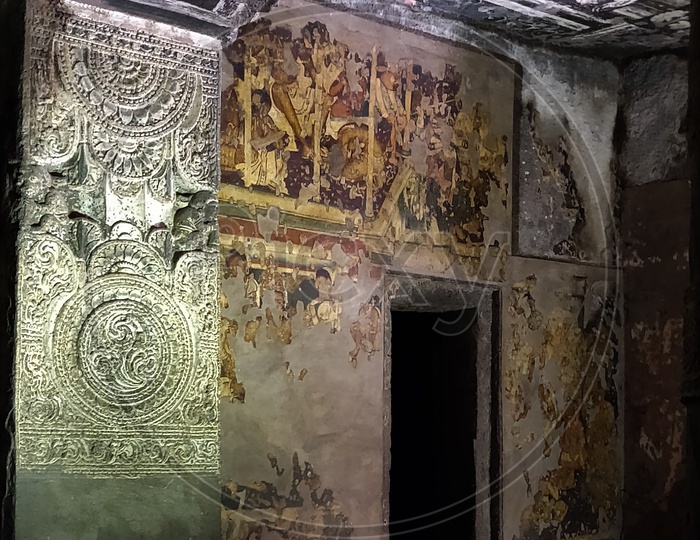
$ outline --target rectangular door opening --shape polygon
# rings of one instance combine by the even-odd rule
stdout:
[[[475,465],[474,444],[477,412],[476,391],[476,338],[475,309],[440,313],[428,312],[392,311],[391,364],[391,457],[389,503],[390,535],[403,540],[473,540],[475,536]]]

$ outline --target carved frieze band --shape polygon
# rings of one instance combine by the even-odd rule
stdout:
[[[25,154],[22,181],[23,209],[19,259],[16,376],[17,454],[19,468],[57,467],[65,471],[97,475],[138,475],[184,471],[217,473],[219,464],[218,403],[218,251],[216,191],[218,187],[219,58],[215,50],[69,13],[58,1],[36,1],[31,12],[28,62],[25,77]]]

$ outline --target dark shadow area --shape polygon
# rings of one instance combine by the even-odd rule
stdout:
[[[21,110],[21,87],[20,82],[23,58],[25,2],[0,0],[0,63],[3,67],[3,77],[0,86],[0,123],[2,130],[0,137],[0,242],[3,252],[0,262],[0,353],[2,357],[0,364],[0,458],[3,472],[0,476],[2,490],[0,510],[0,538],[8,539],[14,538],[14,509],[15,479],[13,441],[14,424],[13,413],[13,381],[15,314],[15,292],[17,263],[16,242],[18,231],[18,186],[20,154],[18,141]]]
[[[458,312],[435,313],[392,311],[392,358],[391,391],[392,427],[391,438],[390,503],[390,536],[409,540],[456,539],[474,539],[473,495],[475,491],[474,441],[476,430],[476,335],[473,314]],[[464,321],[461,330],[458,324],[439,325],[438,328],[449,327],[450,335],[434,330],[439,319],[447,322]]]

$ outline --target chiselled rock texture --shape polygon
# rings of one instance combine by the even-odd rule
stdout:
[[[519,39],[537,43],[547,42],[556,46],[593,50],[599,54],[631,54],[668,48],[679,48],[687,45],[689,37],[689,0],[591,0],[535,2],[516,0],[389,0],[370,2],[363,0],[316,0],[320,3],[366,12],[387,19],[403,17],[426,19],[431,15],[452,20],[460,20]],[[189,4],[214,11],[233,20],[248,10],[259,9],[269,3],[262,0],[184,0]]]
[[[672,55],[658,55],[654,57],[634,60],[625,67],[623,74],[622,128],[624,132],[619,160],[619,173],[625,187],[634,186],[653,182],[689,178],[686,136],[687,132],[688,64],[683,58]]]
[[[219,328],[218,287],[218,235],[216,224],[218,172],[218,53],[192,42],[162,37],[109,20],[103,11],[86,11],[71,2],[36,2],[31,9],[25,82],[25,152],[22,177],[23,210],[19,246],[16,382],[17,454],[19,470],[58,466],[61,470],[105,476],[132,476],[181,470],[217,473],[219,452],[217,383]]]
[[[573,262],[582,261],[606,266],[615,264],[616,235],[613,133],[617,108],[618,71],[611,63],[533,51],[529,60],[523,59],[522,111],[520,123],[518,186],[517,252],[522,256],[543,257]]]

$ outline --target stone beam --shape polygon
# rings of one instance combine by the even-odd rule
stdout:
[[[260,11],[266,11],[275,0],[196,0],[189,2],[178,0],[79,0],[82,4],[95,6],[156,21],[167,23],[211,36],[222,36],[227,34],[254,19]]]

